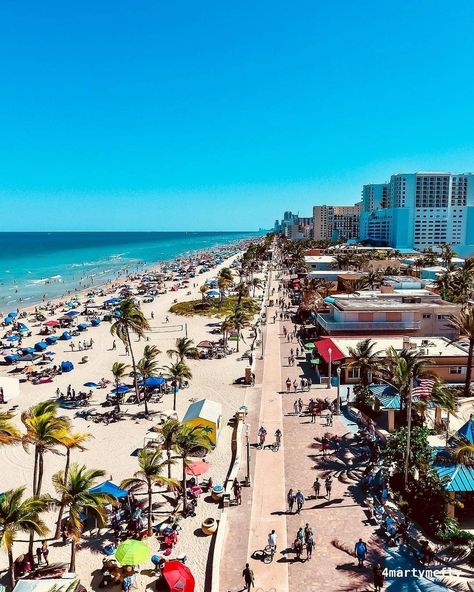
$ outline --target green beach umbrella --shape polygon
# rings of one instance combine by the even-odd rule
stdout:
[[[119,544],[115,553],[115,560],[122,565],[130,565],[135,566],[143,563],[150,558],[151,552],[148,546],[142,541],[132,539],[128,539]]]
[[[320,361],[320,359],[318,358],[313,358],[315,359],[311,359],[310,363],[314,365],[319,365]]]
[[[315,348],[315,347],[314,343],[310,342],[310,343],[305,344],[305,348],[309,350],[311,350]]]

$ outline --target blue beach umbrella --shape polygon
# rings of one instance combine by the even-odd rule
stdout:
[[[65,316],[72,318],[80,314],[79,312],[75,311],[70,311],[66,313],[65,312]]]
[[[20,336],[18,335],[9,335],[6,340],[9,342],[15,342],[19,340],[20,338]]]
[[[165,381],[166,380],[162,377],[149,377],[144,381],[140,381],[140,386],[153,387],[157,387],[162,385]]]
[[[100,386],[94,382],[85,382],[83,386],[90,388],[97,388]]]
[[[129,391],[130,389],[131,388],[125,385],[122,385],[117,388],[112,389],[111,393],[112,392],[114,394],[123,394]]]

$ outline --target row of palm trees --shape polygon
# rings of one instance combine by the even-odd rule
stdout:
[[[33,496],[25,497],[26,485],[6,492],[0,499],[0,545],[7,550],[11,583],[15,585],[13,546],[17,533],[24,532],[30,535],[29,554],[32,558],[34,536],[44,537],[49,531],[42,516],[53,505],[59,508],[54,539],[60,535],[64,512],[68,511],[65,529],[71,541],[70,571],[74,571],[77,544],[82,534],[81,514],[86,512],[94,517],[99,528],[105,526],[106,518],[105,504],[115,501],[113,497],[102,493],[90,492],[99,479],[105,477],[105,471],[98,469],[89,469],[85,466],[70,462],[72,449],[83,450],[88,434],[73,433],[68,419],[57,415],[57,404],[51,400],[35,405],[22,415],[22,421],[26,427],[26,434],[21,433],[12,422],[13,414],[4,412],[0,413],[0,443],[4,445],[23,444],[27,450],[33,448],[35,456],[33,475]],[[141,450],[138,456],[139,469],[132,478],[123,481],[122,486],[133,491],[146,489],[148,497],[148,531],[151,535],[152,498],[154,485],[166,485],[168,489],[177,486],[178,482],[171,478],[171,466],[179,458],[182,462],[182,478],[183,506],[186,511],[186,468],[190,457],[198,451],[207,451],[212,447],[206,432],[201,427],[192,427],[172,419],[159,429],[163,439],[163,447]],[[54,475],[52,481],[57,498],[42,493],[44,460],[46,452],[60,454],[61,447],[65,452],[65,468]],[[167,467],[168,475],[163,475]],[[167,458],[163,458],[166,450]]]

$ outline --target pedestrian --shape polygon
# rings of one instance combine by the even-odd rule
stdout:
[[[290,488],[287,495],[287,500],[290,514],[291,513],[293,513],[293,509],[295,500],[295,496],[294,492],[292,488]]]
[[[42,557],[42,549],[40,545],[36,550],[37,562],[37,566],[39,567],[41,563]]]
[[[49,566],[48,558],[49,552],[48,544],[47,544],[46,540],[43,540],[41,548],[42,553],[44,561],[47,566]]]
[[[254,575],[253,571],[250,568],[249,563],[246,563],[246,565],[242,573],[242,577],[244,578],[245,586],[245,590],[250,590],[250,588],[255,586]]]
[[[314,546],[314,539],[312,535],[308,537],[306,541],[306,559],[309,560],[312,558],[312,553]]]
[[[286,381],[287,392],[290,392],[292,382],[291,384],[291,381],[289,377],[288,377]]]
[[[300,382],[301,392],[303,392],[304,391],[305,379],[303,378],[301,378]]]
[[[316,419],[317,413],[318,410],[316,405],[314,403],[311,408],[311,421],[312,423],[316,423]]]
[[[288,356],[288,366],[291,366],[292,359],[291,356]]]
[[[114,352],[116,349],[116,340],[113,340],[112,349]]]
[[[290,350],[291,357],[292,356],[293,358],[294,351],[292,347]]]
[[[373,570],[373,580],[375,591],[376,592],[381,592],[383,588],[384,582],[384,578],[383,569],[380,563],[378,563],[374,565]]]
[[[304,404],[302,398],[301,400],[301,396],[298,400],[299,412],[302,413]]]
[[[304,537],[306,542],[309,538],[314,536],[314,533],[312,527],[309,526],[309,523],[307,523],[305,524],[304,533]]]
[[[296,357],[299,357],[300,352],[299,347],[296,347]]]
[[[237,505],[241,505],[241,489],[242,491],[241,485],[238,479],[236,478],[235,477],[233,484],[233,489],[234,495]]]
[[[329,412],[326,416],[326,425],[328,426],[332,426],[332,414]]]
[[[307,380],[307,385],[308,391],[310,391],[312,383],[312,381],[311,377],[308,377]]]
[[[367,546],[365,542],[360,538],[358,541],[355,545],[355,553],[358,560],[358,567],[363,567],[367,552]]]
[[[321,444],[322,456],[324,457],[326,456],[326,452],[328,448],[328,440],[326,436],[323,436],[321,440]]]
[[[298,386],[296,379],[293,382],[293,386],[295,394],[297,392]]]
[[[269,533],[268,538],[268,544],[271,548],[273,552],[276,552],[277,545],[277,541],[278,537],[274,529]]]
[[[298,490],[295,497],[295,500],[297,504],[297,513],[299,514],[304,504],[305,498],[303,493],[299,490]]]
[[[300,527],[297,532],[296,539],[296,540],[300,540],[302,543],[305,539],[305,536],[303,528],[304,527]]]
[[[298,400],[295,400],[293,405],[294,413],[295,415],[299,415],[299,405]]]
[[[316,479],[313,484],[313,487],[315,498],[318,499],[320,494],[320,490],[321,484],[318,477]]]
[[[325,480],[325,485],[326,495],[328,499],[329,500],[330,500],[332,488],[332,483],[333,483],[331,475],[328,475]]]
[[[294,550],[296,555],[296,559],[300,561],[301,561],[301,558],[304,544],[303,541],[298,538],[296,538],[294,542]]]

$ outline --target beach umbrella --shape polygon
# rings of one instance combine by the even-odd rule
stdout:
[[[145,562],[149,559],[151,552],[148,546],[143,541],[131,539],[128,539],[119,544],[115,553],[115,560],[122,565],[131,565],[133,566],[141,564]]]
[[[304,345],[305,349],[311,350],[315,348],[315,344],[311,342]]]
[[[153,387],[157,387],[162,385],[165,381],[166,380],[162,377],[149,377],[144,381],[140,381],[140,386]]]
[[[117,388],[112,389],[111,393],[112,392],[114,394],[123,394],[129,391],[130,389],[131,388],[125,385],[122,385]]]
[[[82,386],[90,388],[97,388],[100,386],[94,382],[87,382]]]
[[[9,314],[8,312],[8,317],[13,318],[15,318],[17,316],[17,312],[10,312]]]
[[[18,335],[11,335],[7,337],[7,341],[10,342],[14,342],[19,340],[20,338],[20,336]]]
[[[172,560],[166,563],[162,571],[163,576],[169,587],[170,592],[194,592],[195,588],[195,580],[189,568],[179,561],[175,560]]]
[[[55,320],[49,320],[42,324],[46,325],[44,326],[55,327],[60,325],[59,321]]]
[[[185,469],[186,474],[195,476],[196,477],[201,475],[205,473],[209,470],[209,464],[204,461],[195,461],[197,462],[187,463]]]
[[[114,497],[120,499],[128,496],[128,490],[122,489],[111,481],[106,481],[90,489],[89,493],[93,494],[95,493],[106,494]]]
[[[70,311],[66,313],[65,312],[65,316],[72,318],[80,314],[79,312],[75,311]]]

